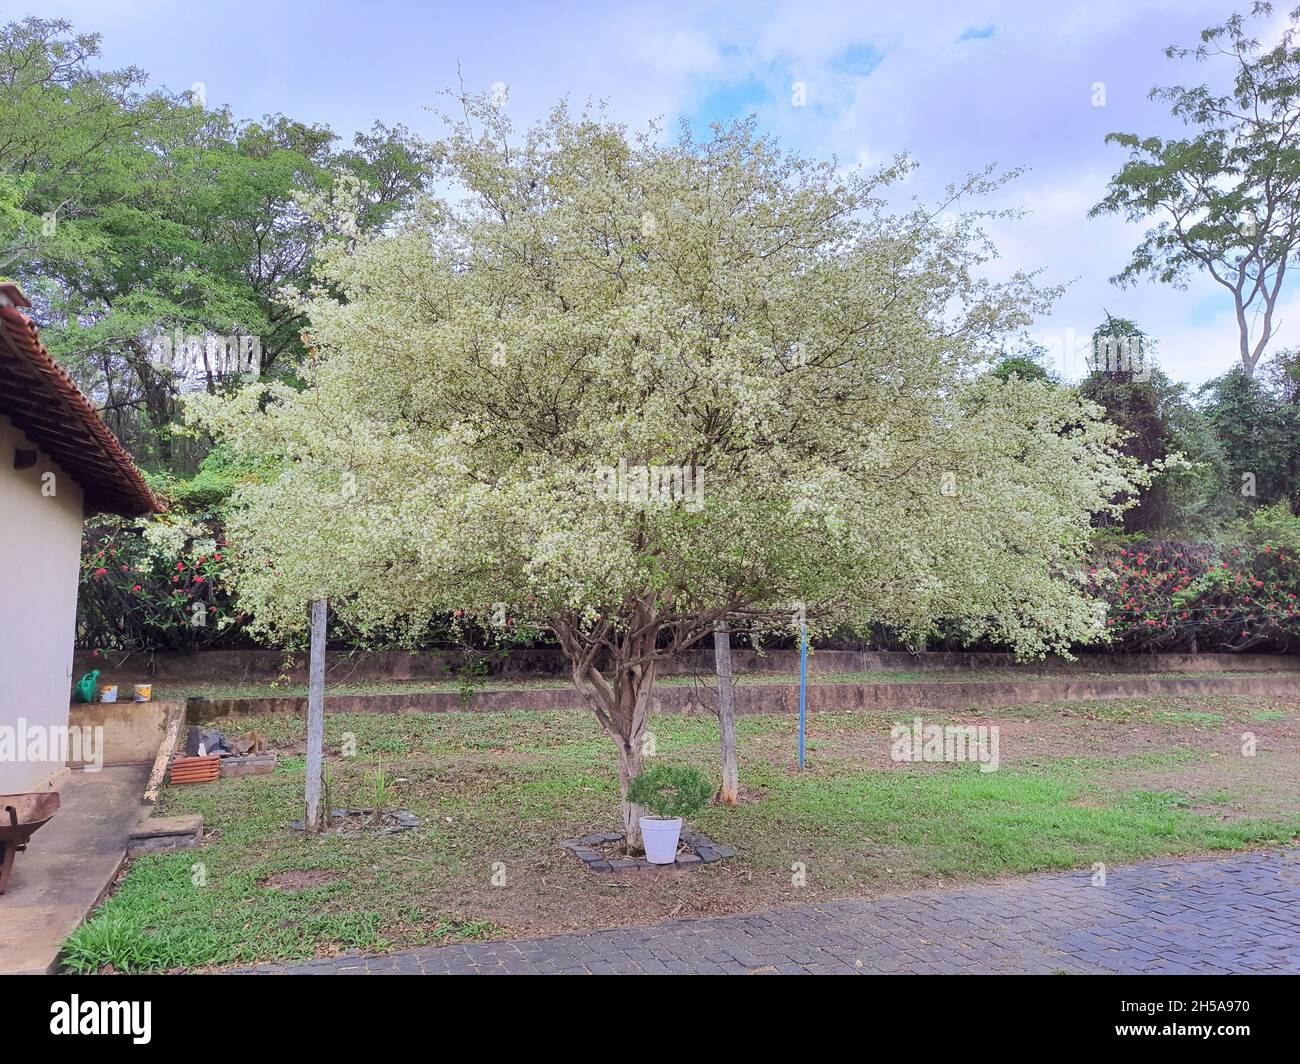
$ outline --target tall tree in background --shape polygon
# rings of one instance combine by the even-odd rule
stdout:
[[[1296,471],[1300,461],[1300,407],[1294,404],[1295,386],[1287,372],[1286,360],[1271,360],[1268,372],[1252,379],[1239,367],[1205,384],[1199,392],[1206,416],[1221,443],[1225,456],[1230,491],[1239,511],[1250,511],[1261,505],[1285,502],[1294,507],[1297,486]]]
[[[1264,365],[1261,381],[1274,396],[1279,408],[1279,415],[1286,437],[1286,475],[1285,498],[1291,513],[1300,517],[1300,349],[1281,350]]]
[[[1135,505],[1121,515],[1123,531],[1133,533],[1180,528],[1183,532],[1199,528],[1231,509],[1224,504],[1229,485],[1223,455],[1210,425],[1194,405],[1186,386],[1169,378],[1155,362],[1156,346],[1134,321],[1109,315],[1092,333],[1094,366],[1079,385],[1080,394],[1104,408],[1107,418],[1125,433],[1123,452],[1147,466],[1163,466],[1178,455],[1185,459],[1165,469],[1142,489]]]
[[[298,202],[347,178],[357,184],[359,233],[388,225],[421,188],[428,163],[405,130],[377,125],[343,149],[330,129],[274,114],[258,122],[239,122],[226,110],[206,110],[192,97],[145,89],[147,78],[140,70],[99,71],[100,36],[77,33],[64,21],[32,18],[0,28],[0,258],[35,301],[47,346],[100,405],[106,418],[139,460],[154,468],[193,468],[203,453],[173,437],[181,392],[223,386],[210,365],[190,378],[176,362],[158,359],[158,337],[245,336],[259,348],[261,373],[292,377],[301,361],[303,316],[280,300],[281,289],[306,287],[321,229]]]
[[[1112,132],[1106,140],[1129,149],[1129,160],[1111,180],[1108,194],[1090,213],[1119,214],[1134,222],[1156,218],[1125,269],[1112,280],[1127,285],[1145,276],[1184,288],[1191,273],[1203,270],[1232,295],[1238,329],[1240,362],[1246,375],[1252,376],[1276,329],[1275,313],[1287,271],[1300,243],[1300,49],[1294,45],[1300,12],[1297,8],[1277,44],[1267,48],[1247,33],[1247,20],[1238,14],[1202,33],[1202,43],[1193,49],[1172,46],[1165,51],[1169,58],[1227,59],[1232,71],[1232,88],[1222,94],[1207,86],[1175,86],[1151,90],[1151,98],[1168,103],[1173,114],[1192,129],[1187,138],[1167,139]],[[1251,15],[1258,19],[1272,14],[1271,4],[1256,2]]]

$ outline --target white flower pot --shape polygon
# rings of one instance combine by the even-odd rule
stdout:
[[[681,818],[664,819],[652,817],[640,817],[639,821],[644,843],[646,858],[651,864],[670,864],[674,862],[683,823]]]

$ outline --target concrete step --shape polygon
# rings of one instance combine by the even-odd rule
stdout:
[[[169,852],[198,845],[202,841],[203,819],[198,813],[169,817],[144,816],[129,835],[128,852],[132,856],[144,853]]]

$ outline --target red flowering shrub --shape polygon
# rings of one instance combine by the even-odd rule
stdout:
[[[222,576],[226,563],[219,531],[204,523],[174,524],[170,536],[149,538],[140,523],[108,520],[88,529],[84,536],[78,604],[78,646],[100,650],[194,650],[233,640],[242,619],[234,609]]]
[[[1300,556],[1274,540],[1226,547],[1161,541],[1117,548],[1097,556],[1089,573],[1089,590],[1108,604],[1107,630],[1117,649],[1139,651],[1199,651],[1288,650],[1300,647],[1300,614],[1296,613],[1300,588]]]

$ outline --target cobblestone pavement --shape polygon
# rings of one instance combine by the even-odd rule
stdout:
[[[1091,871],[1040,874],[958,889],[922,892],[871,901],[830,902],[733,917],[677,920],[652,926],[563,934],[536,940],[471,943],[418,949],[388,955],[338,957],[292,966],[245,970],[260,973],[330,974],[901,973],[1300,973],[1300,848],[1186,860],[1168,859],[1109,869],[1106,886],[1093,886]]]

